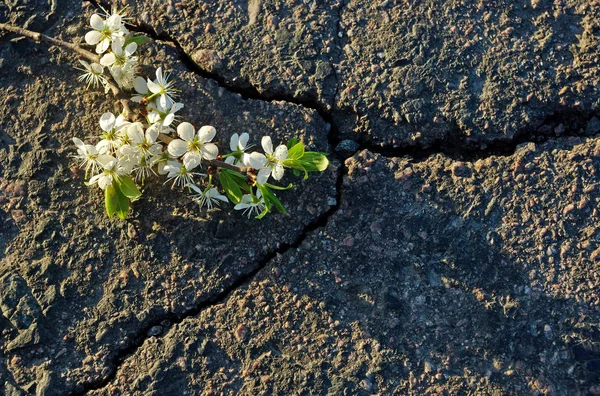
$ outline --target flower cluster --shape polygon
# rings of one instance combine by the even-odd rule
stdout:
[[[159,66],[153,79],[136,76],[138,57],[134,54],[146,38],[142,36],[131,36],[124,24],[125,16],[114,10],[104,19],[95,13],[90,20],[93,30],[86,34],[85,41],[94,46],[97,53],[102,55],[98,64],[82,62],[84,74],[79,78],[89,86],[108,86],[104,71],[105,66],[121,89],[135,89],[131,101],[139,106],[139,115],[144,122],[131,122],[125,113],[117,116],[111,113],[102,114],[99,123],[100,129],[97,144],[89,144],[73,137],[77,150],[76,158],[85,169],[87,185],[97,185],[104,191],[108,216],[127,217],[131,201],[142,196],[138,186],[151,176],[164,175],[171,188],[183,188],[192,193],[192,199],[209,210],[230,201],[247,216],[261,218],[273,208],[285,213],[284,207],[273,191],[289,189],[292,185],[284,187],[270,184],[270,180],[281,181],[287,167],[297,174],[326,170],[329,163],[324,153],[306,152],[304,145],[294,139],[286,144],[275,146],[269,136],[262,137],[261,145],[264,152],[248,152],[252,147],[248,133],[234,133],[230,139],[230,153],[222,154],[214,141],[217,131],[213,126],[203,126],[197,129],[191,123],[182,121],[177,113],[185,106],[177,101],[179,93],[169,75]]]
[[[85,43],[95,46],[95,52],[101,56],[99,63],[90,63],[80,60],[84,74],[79,78],[90,86],[96,87],[101,84],[108,90],[108,82],[104,74],[105,66],[112,77],[120,88],[129,90],[133,88],[138,68],[138,58],[135,54],[139,45],[149,40],[144,36],[132,36],[125,25],[126,18],[123,12],[113,8],[111,13],[106,12],[104,20],[99,14],[93,14],[90,19],[90,24],[93,30],[89,31],[85,36]]]

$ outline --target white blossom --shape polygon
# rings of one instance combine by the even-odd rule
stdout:
[[[95,146],[87,144],[75,137],[72,139],[77,148],[77,155],[73,156],[79,160],[80,160],[80,167],[85,167],[86,176],[91,169],[91,174],[94,175],[99,172],[101,166],[98,160],[99,153]]]
[[[213,208],[213,205],[219,205],[219,201],[224,202],[228,202],[227,197],[219,193],[219,191],[215,188],[207,188],[203,190],[192,184],[190,184],[187,186],[197,193],[191,198],[198,203],[201,208],[205,206],[210,210]]]
[[[154,95],[159,95],[158,103],[164,108],[170,108],[172,105],[177,95],[177,91],[174,87],[173,81],[169,81],[169,73],[163,74],[161,66],[156,71],[156,80],[152,82],[149,78],[147,82],[147,87],[150,92]]]
[[[100,126],[103,132],[103,139],[95,146],[101,154],[108,154],[112,153],[122,145],[121,136],[119,132],[124,128],[130,124],[130,122],[126,121],[122,114],[116,117],[112,113],[108,112],[103,114],[100,119]]]
[[[231,136],[230,143],[230,148],[232,152],[230,155],[225,158],[225,162],[229,164],[240,165],[246,165],[246,163],[249,159],[249,155],[244,151],[251,147],[248,143],[249,137],[249,133],[243,133],[239,135],[235,133]]]
[[[92,177],[87,185],[92,185],[97,183],[102,190],[105,190],[108,186],[112,185],[113,181],[119,176],[128,175],[132,170],[127,163],[110,155],[105,154],[99,156],[97,160],[102,167],[104,171]]]
[[[168,107],[164,107],[158,102],[156,103],[151,103],[147,106],[150,110],[148,115],[148,119],[151,124],[159,124],[164,127],[169,127],[174,121],[176,117],[175,113],[185,106],[181,103],[171,102]]]
[[[96,53],[101,54],[105,52],[109,47],[112,41],[118,38],[122,38],[127,32],[126,28],[122,25],[122,16],[117,13],[111,15],[105,20],[101,18],[98,14],[93,14],[90,19],[90,24],[93,29],[85,35],[85,40],[87,44],[96,45]]]
[[[78,60],[84,68],[80,68],[76,67],[76,69],[81,71],[84,73],[77,79],[86,83],[86,88],[92,87],[97,88],[101,84],[105,88],[105,92],[108,92],[109,87],[108,82],[103,74],[104,68],[102,65],[95,63],[90,64],[82,60]]]
[[[206,176],[203,174],[190,172],[185,166],[179,162],[175,161],[168,161],[163,170],[167,173],[167,180],[165,184],[172,180],[174,181],[172,187],[178,186],[182,187],[194,184],[193,176]]]
[[[210,143],[216,134],[216,129],[211,126],[204,126],[196,133],[194,128],[190,123],[184,122],[177,127],[177,133],[181,139],[175,139],[170,142],[167,148],[170,155],[176,158],[183,156],[183,163],[189,171],[200,165],[202,159],[211,160],[215,159],[218,154],[218,148],[215,144]]]
[[[287,159],[288,151],[287,147],[284,145],[279,145],[274,151],[271,139],[268,135],[262,138],[261,144],[266,154],[262,154],[257,152],[252,153],[248,158],[247,165],[259,170],[257,177],[257,181],[259,184],[263,184],[267,182],[270,175],[276,180],[280,180],[284,174],[284,170],[283,161]]]
[[[235,205],[234,210],[243,210],[243,214],[248,216],[249,219],[253,214],[259,215],[265,208],[265,204],[264,199],[261,194],[260,190],[257,190],[256,197],[251,194],[246,194],[242,196],[241,202]]]

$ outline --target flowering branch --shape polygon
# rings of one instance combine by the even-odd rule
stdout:
[[[24,37],[32,39],[39,42],[44,42],[64,48],[72,51],[87,59],[92,62],[99,62],[100,57],[82,48],[75,44],[66,42],[40,33],[31,31],[23,28],[4,23],[0,23],[0,30],[10,31]]]
[[[212,142],[216,134],[216,128],[207,125],[197,129],[188,122],[180,122],[176,113],[185,106],[176,101],[179,92],[161,66],[156,71],[156,80],[146,79],[136,75],[139,69],[137,49],[150,39],[142,35],[132,36],[123,22],[128,19],[122,11],[114,9],[110,12],[104,11],[105,19],[94,13],[90,19],[91,30],[85,36],[85,42],[95,47],[96,55],[76,45],[18,27],[0,23],[0,28],[38,41],[42,41],[70,50],[91,62],[80,60],[82,74],[78,79],[88,84],[86,88],[103,86],[107,93],[110,89],[124,107],[124,113],[117,116],[105,112],[100,118],[101,140],[93,146],[73,137],[80,166],[85,168],[87,185],[97,185],[104,191],[106,210],[109,216],[127,217],[131,202],[140,198],[142,194],[136,182],[144,183],[146,178],[152,175],[166,175],[166,182],[194,193],[192,197],[200,206],[210,209],[221,203],[230,201],[235,204],[234,209],[241,210],[250,217],[262,218],[273,209],[286,213],[285,208],[273,191],[292,188],[292,183],[285,187],[270,184],[269,180],[281,181],[287,169],[308,179],[308,172],[322,172],[330,165],[325,153],[305,151],[304,144],[295,139],[274,148],[270,136],[262,136],[261,143],[264,152],[245,152],[251,148],[248,133],[235,133],[230,137],[229,153],[220,156],[218,146]],[[137,116],[130,110],[129,101],[137,103],[139,111]],[[207,174],[199,173],[203,165],[208,167]],[[213,174],[224,195],[214,185]],[[136,94],[128,98],[128,92],[134,89]],[[168,136],[176,131],[177,137]],[[132,118],[143,121],[131,122]]]

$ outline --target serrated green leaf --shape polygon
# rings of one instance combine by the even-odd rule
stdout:
[[[230,173],[236,173],[221,168],[218,172],[219,180],[222,188],[233,204],[238,204],[241,200],[243,194],[238,184]]]
[[[117,178],[117,183],[121,192],[128,198],[134,200],[138,198],[142,195],[133,180],[128,176],[121,176]]]
[[[287,159],[292,160],[296,160],[302,158],[305,152],[304,145],[302,142],[296,144],[288,150],[288,152]]]
[[[140,46],[152,40],[148,37],[144,35],[136,35],[138,36],[134,36],[127,38],[124,44],[124,47],[131,43],[135,43],[139,46]]]

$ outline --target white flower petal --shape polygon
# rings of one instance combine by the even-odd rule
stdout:
[[[97,162],[105,169],[112,169],[116,164],[117,160],[111,155],[104,154],[99,156],[98,155]]]
[[[202,155],[204,159],[210,160],[214,160],[218,155],[218,148],[215,144],[209,143],[208,144],[204,144],[201,148]]]
[[[170,155],[177,158],[181,156],[186,153],[188,147],[187,143],[182,140],[178,139],[173,139],[168,145],[167,150]]]
[[[211,141],[215,137],[216,133],[216,129],[212,126],[202,126],[199,131],[198,133],[199,141],[203,143],[207,143]]]
[[[247,133],[242,133],[239,138],[239,140],[238,145],[239,149],[243,151],[247,146],[247,145],[249,138],[249,134]]]
[[[175,115],[171,113],[169,115],[168,113],[163,122],[163,126],[166,127],[170,126],[174,121],[175,117]]]
[[[98,180],[98,184],[101,189],[104,190],[109,186],[112,185],[113,180],[112,176],[104,174],[101,174],[99,179]]]
[[[72,140],[77,147],[82,150],[85,150],[85,146],[86,146],[79,138],[73,137]]]
[[[235,133],[231,136],[230,141],[230,147],[231,151],[236,151],[238,150],[239,136],[237,133]]]
[[[115,117],[112,113],[108,112],[102,115],[100,119],[100,126],[102,130],[106,132],[110,132],[114,126],[116,121]]]
[[[283,160],[287,159],[288,151],[287,147],[284,145],[280,145],[276,148],[275,153],[275,157],[279,160]]]
[[[101,59],[100,60],[100,64],[104,66],[110,66],[114,64],[116,60],[115,54],[113,53],[108,53],[104,55],[103,55]]]
[[[177,128],[177,132],[180,137],[184,140],[188,142],[189,142],[193,141],[195,133],[195,130],[193,126],[188,122],[182,122]]]
[[[137,44],[134,42],[130,43],[124,49],[127,56],[130,56],[136,52],[137,48]]]
[[[272,171],[272,175],[275,180],[279,180],[283,177],[285,169],[284,168],[281,164],[276,164],[273,169]]]
[[[260,170],[257,175],[257,183],[260,184],[265,184],[268,180],[269,177],[271,173],[271,169],[269,168],[264,168]]]
[[[139,76],[135,78],[134,83],[134,89],[140,94],[144,95],[148,93],[148,87],[145,79]]]
[[[111,48],[112,52],[119,56],[122,56],[123,50],[123,46],[125,39],[121,37],[114,39],[111,44]]]
[[[235,157],[231,156],[225,158],[225,163],[230,164],[234,164],[236,160]]]
[[[270,154],[274,153],[273,152],[273,147],[271,138],[268,136],[264,136],[261,141],[261,144],[265,153]]]
[[[163,77],[162,68],[163,67],[159,67],[156,71],[157,83],[162,85],[164,81]]]
[[[96,30],[100,30],[100,31],[104,29],[104,20],[97,14],[93,14],[90,19],[90,24],[92,28]]]
[[[156,129],[158,128],[150,127],[146,130],[145,136],[148,143],[155,143],[159,135],[159,131]]]
[[[96,49],[96,53],[100,54],[105,52],[108,48],[110,45],[110,40],[109,38],[105,38],[97,44]]]
[[[95,45],[99,43],[102,38],[102,34],[99,32],[95,30],[94,30],[87,33],[86,32],[85,39],[86,43],[90,45]]]
[[[187,171],[190,171],[195,168],[201,164],[201,158],[198,152],[189,152],[184,155],[183,160],[184,165]]]
[[[161,92],[162,91],[162,87],[159,85],[149,80],[148,80],[147,84],[148,88],[152,93],[157,94]]]
[[[255,169],[260,169],[264,167],[267,163],[267,159],[265,155],[261,153],[257,152],[254,152],[249,155],[247,165]]]
[[[104,67],[97,63],[92,63],[90,67],[92,72],[98,74],[102,74],[104,70]]]

